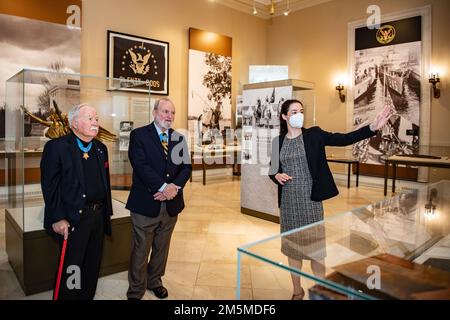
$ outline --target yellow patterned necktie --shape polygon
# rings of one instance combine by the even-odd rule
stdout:
[[[167,158],[168,152],[168,143],[167,134],[163,132],[162,134],[161,132],[161,142],[163,149],[164,152]]]

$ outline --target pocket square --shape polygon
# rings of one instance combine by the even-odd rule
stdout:
[[[105,169],[108,168],[109,168],[109,162],[107,161],[105,161],[104,164]]]

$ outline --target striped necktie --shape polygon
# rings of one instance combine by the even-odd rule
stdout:
[[[167,135],[164,131],[162,134],[161,132],[161,142],[163,149],[164,152],[167,158],[168,152],[168,142]]]

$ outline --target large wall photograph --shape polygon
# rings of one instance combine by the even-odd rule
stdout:
[[[46,70],[58,72],[80,73],[80,55],[81,29],[59,24],[4,14],[0,14],[0,43],[2,43],[2,50],[0,50],[0,109],[5,110],[6,99],[5,94],[5,84],[7,80],[24,68]],[[46,119],[51,113],[50,93],[55,89],[50,84],[50,78],[47,86],[38,86],[25,97],[26,107],[29,112],[42,119]],[[38,122],[26,117],[25,130],[25,136],[42,136],[46,127]],[[5,126],[3,121],[0,126]],[[0,132],[4,133],[4,127]]]
[[[383,157],[395,154],[411,154],[416,153],[419,147],[420,109],[421,95],[420,80],[422,76],[422,63],[421,16],[387,22],[381,25],[380,29],[359,28],[355,30],[355,45],[353,79],[353,128],[357,129],[369,123],[385,105],[389,105],[394,111],[394,115],[377,136],[360,142],[354,145],[353,153],[361,162],[369,164],[383,164]]]
[[[231,38],[200,30],[191,28],[189,32],[190,41],[189,58],[189,78],[188,119],[189,133],[193,144],[198,146],[207,145],[211,147],[218,148],[222,147],[224,143],[223,138],[227,129],[231,129],[231,105],[232,68],[231,47]],[[205,41],[205,39],[215,39],[216,41]]]

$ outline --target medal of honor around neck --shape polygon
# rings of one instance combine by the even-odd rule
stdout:
[[[83,151],[83,155],[82,157],[86,160],[88,160],[89,156],[88,152],[89,152],[92,146],[92,141],[85,147],[79,138],[76,138],[78,146],[81,151]]]

